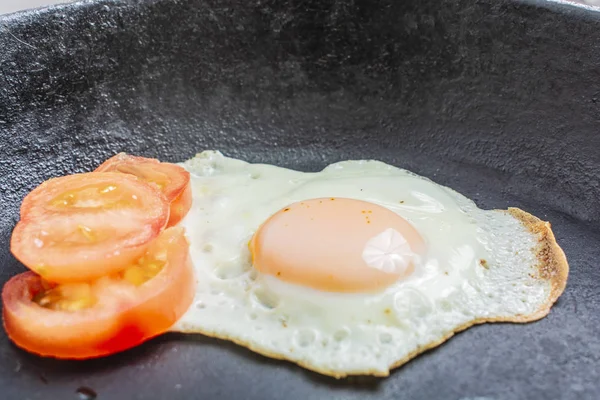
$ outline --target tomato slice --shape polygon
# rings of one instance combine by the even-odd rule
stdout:
[[[144,256],[121,272],[109,277],[105,277],[91,283],[73,283],[55,286],[46,282],[33,272],[28,272],[15,276],[6,283],[2,292],[4,324],[9,337],[18,346],[32,353],[59,358],[80,359],[93,358],[125,350],[167,331],[185,312],[193,301],[195,285],[192,262],[189,256],[189,246],[182,227],[166,229],[150,246]]]
[[[135,175],[142,180],[156,184],[164,194],[170,203],[170,217],[167,226],[172,226],[178,223],[187,213],[191,207],[192,201],[192,196],[189,172],[177,165],[169,163],[161,162],[159,160],[135,156],[128,155],[124,153],[119,153],[106,161],[97,168],[95,172],[118,172]]]
[[[62,283],[67,282],[88,281],[121,270],[143,254],[152,240],[156,238],[167,222],[169,214],[169,206],[163,195],[153,187],[133,176],[117,173],[86,173],[51,179],[32,191],[23,201],[21,209],[21,220],[14,229],[11,241],[11,251],[23,264],[49,281]]]

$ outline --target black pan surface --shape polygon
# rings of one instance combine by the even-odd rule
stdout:
[[[0,399],[66,399],[97,395],[98,399],[450,399],[455,400],[548,399],[600,399],[600,16],[594,11],[541,1],[468,0],[287,0],[125,0],[93,1],[0,17],[0,284],[24,269],[7,250],[23,195],[48,177],[88,170],[119,150],[179,162],[204,149],[219,149],[234,157],[312,171],[335,161],[352,158],[374,158],[406,168],[462,192],[484,208],[520,207],[550,222],[572,265],[566,291],[546,319],[526,325],[496,324],[473,327],[381,379],[359,377],[337,380],[309,372],[286,362],[270,360],[227,342],[202,337],[164,336],[125,353],[99,360],[73,363],[39,358],[18,350],[0,332]]]

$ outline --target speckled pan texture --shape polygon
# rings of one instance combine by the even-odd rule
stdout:
[[[464,194],[484,209],[517,207],[551,223],[556,239],[566,254],[570,266],[568,286],[546,318],[529,324],[490,324],[473,327],[392,372],[388,378],[350,378],[339,380],[312,373],[286,362],[271,360],[219,339],[170,335],[111,358],[79,363],[43,359],[20,352],[0,333],[0,385],[3,399],[78,399],[77,389],[108,399],[381,399],[501,400],[506,399],[600,399],[600,268],[600,15],[590,9],[543,1],[469,0],[343,1],[125,0],[86,2],[0,18],[0,284],[24,268],[9,254],[8,243],[22,197],[44,179],[69,172],[90,170],[110,155],[122,151],[174,161],[184,161],[203,149],[218,149],[232,157],[312,171],[343,159],[377,159],[413,171]]]

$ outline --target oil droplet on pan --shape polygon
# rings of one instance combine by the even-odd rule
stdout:
[[[86,387],[79,387],[76,391],[80,400],[91,400],[96,399],[97,395],[95,391],[90,388]]]

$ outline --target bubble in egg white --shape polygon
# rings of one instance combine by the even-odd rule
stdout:
[[[279,304],[279,298],[275,294],[271,293],[263,288],[258,288],[252,291],[252,299],[254,304],[267,310],[271,310],[276,308]]]
[[[306,347],[310,345],[315,341],[317,336],[314,330],[310,329],[304,329],[306,328],[295,331],[294,336],[294,340],[297,345],[301,347]]]
[[[220,279],[225,280],[232,279],[241,276],[249,270],[250,266],[247,262],[241,261],[240,257],[235,257],[235,258],[216,263],[214,271],[215,276]]]
[[[337,343],[342,342],[346,340],[349,337],[350,331],[348,328],[344,328],[339,330],[334,333],[333,338]]]
[[[393,336],[389,333],[387,332],[383,332],[379,334],[379,342],[383,344],[388,344],[392,343],[393,339]]]

